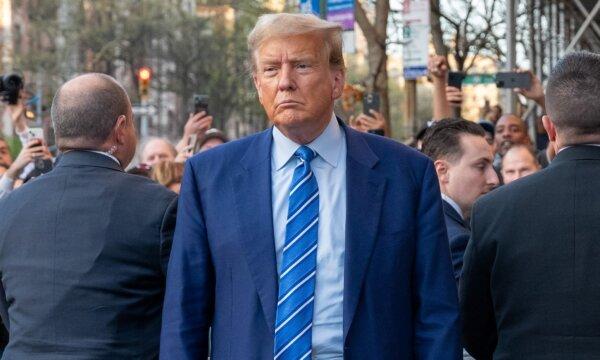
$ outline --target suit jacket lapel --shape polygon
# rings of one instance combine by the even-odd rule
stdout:
[[[452,206],[452,205],[445,200],[442,200],[443,205],[444,213],[455,221],[459,224],[468,229],[470,229],[470,225],[469,225],[468,221],[464,220],[456,210]]]
[[[386,179],[374,169],[379,159],[372,151],[363,137],[355,131],[344,126],[347,144],[347,209],[346,232],[343,317],[344,339],[345,340],[357,307],[364,278],[371,256],[376,237],[385,189]]]
[[[231,178],[232,191],[236,197],[237,223],[239,227],[239,237],[242,249],[245,254],[248,266],[260,299],[265,318],[270,330],[274,333],[277,293],[278,289],[273,225],[272,220],[271,183],[271,161],[270,157],[272,137],[271,129],[257,136],[250,146],[241,161],[241,168],[239,173]]]

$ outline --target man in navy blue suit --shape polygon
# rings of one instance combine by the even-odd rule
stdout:
[[[498,177],[492,165],[494,156],[492,146],[486,141],[484,128],[476,123],[461,119],[445,119],[436,123],[428,129],[423,140],[422,152],[433,160],[440,186],[445,219],[448,235],[455,278],[458,283],[462,270],[464,253],[471,234],[469,223],[472,206],[479,197],[495,188],[499,182]]]
[[[336,118],[333,111],[334,100],[341,96],[345,78],[340,26],[309,15],[262,15],[248,39],[254,81],[261,103],[274,127],[255,135],[200,154],[187,162],[181,194],[177,227],[169,265],[161,341],[162,359],[200,359],[209,356],[209,328],[212,359],[460,359],[457,301],[437,179],[431,161],[415,151],[383,137],[353,131]]]

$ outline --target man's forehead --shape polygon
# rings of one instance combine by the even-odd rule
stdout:
[[[496,127],[503,126],[508,126],[515,125],[520,127],[524,127],[524,123],[520,118],[510,115],[512,116],[503,116],[498,122],[496,126]]]
[[[526,149],[522,147],[518,147],[510,149],[509,150],[505,155],[504,158],[507,162],[514,162],[521,161],[534,163],[535,159],[531,153]]]
[[[266,40],[264,42],[259,48],[257,52],[258,61],[265,61],[280,60],[284,57],[293,58],[316,57],[321,53],[321,42],[319,36],[307,34],[288,37],[279,37]]]
[[[475,159],[480,159],[493,160],[493,149],[492,147],[483,136],[480,136],[468,134],[463,134],[460,139],[461,145],[463,152],[463,157],[467,157],[472,160]]]

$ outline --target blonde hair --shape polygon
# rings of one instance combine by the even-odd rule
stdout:
[[[181,183],[183,175],[184,165],[181,163],[170,161],[163,161],[153,166],[151,173],[151,179],[166,187],[168,187],[176,183]]]
[[[277,14],[267,14],[260,16],[255,26],[248,36],[249,64],[250,62],[252,72],[256,73],[256,63],[255,58],[256,52],[265,40],[276,38],[281,38],[314,33],[322,34],[324,39],[324,48],[328,53],[330,66],[339,70],[345,70],[345,66],[342,47],[342,27],[338,24],[324,20],[310,14],[300,14],[281,13]]]

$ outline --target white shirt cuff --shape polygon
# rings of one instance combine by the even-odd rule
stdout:
[[[0,179],[0,193],[4,193],[5,192],[7,193],[13,190],[15,180],[12,179],[7,176],[3,175]]]

